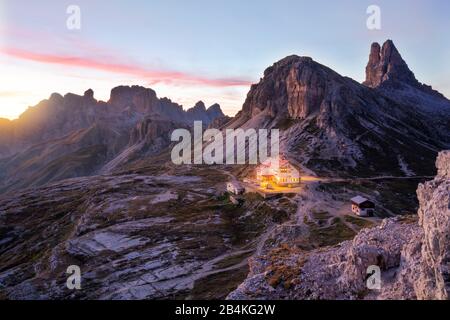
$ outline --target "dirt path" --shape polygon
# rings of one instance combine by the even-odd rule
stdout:
[[[327,182],[338,182],[357,181],[365,181],[384,180],[395,179],[402,180],[423,179],[432,179],[435,177],[431,176],[376,176],[374,177],[363,177],[341,178],[318,178],[317,177],[318,181]]]

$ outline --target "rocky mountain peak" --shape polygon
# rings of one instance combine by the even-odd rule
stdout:
[[[59,102],[63,101],[64,97],[60,94],[58,93],[52,93],[49,98],[49,100],[55,102]]]
[[[218,116],[224,116],[224,115],[219,104],[216,103],[212,105],[207,109],[207,112],[210,114],[216,114]]]
[[[198,101],[192,109],[195,110],[202,111],[202,112],[206,111],[206,107],[203,101]]]
[[[209,118],[212,120],[225,117],[224,113],[223,113],[219,104],[216,103],[212,105],[206,110],[206,114],[207,113]]]
[[[314,113],[317,113],[327,94],[333,92],[340,83],[346,82],[345,78],[341,76],[332,70],[308,57],[304,57],[295,55],[291,55],[275,63],[264,71],[264,76],[259,83],[252,86],[243,107],[243,114],[248,117],[252,117],[262,112],[272,117],[281,117],[299,119],[303,119]]]
[[[400,81],[416,85],[418,82],[406,63],[395,46],[392,40],[387,40],[382,47],[377,43],[372,44],[368,63],[366,69],[366,78],[365,85],[374,88],[379,86],[384,82],[389,80]]]
[[[186,114],[188,119],[191,121],[196,120],[200,120],[206,123],[207,124],[211,123],[214,119],[224,117],[224,115],[220,107],[220,105],[216,104],[214,104],[208,108],[207,109],[203,101],[198,101],[195,105],[195,106],[187,110]]]
[[[366,67],[366,80],[362,83],[366,86],[373,88],[384,88],[389,90],[393,89],[396,90],[405,88],[405,85],[419,90],[427,95],[431,95],[440,99],[447,100],[442,94],[435,90],[430,86],[422,83],[417,80],[414,74],[409,68],[407,64],[403,59],[394,44],[392,40],[387,40],[382,47],[377,43],[372,44],[368,63]],[[406,95],[404,100],[411,100],[409,96],[408,89],[405,89]],[[413,100],[417,100],[417,95],[413,95]]]
[[[93,99],[94,97],[94,91],[91,89],[89,89],[84,92],[84,97],[89,99]]]
[[[133,100],[140,100],[137,102],[143,104],[148,103],[157,99],[155,91],[151,89],[138,86],[119,86],[111,89],[109,104],[110,104],[118,108],[123,108],[128,106],[133,103]],[[139,107],[145,108],[143,105]],[[142,100],[146,100],[145,102]]]

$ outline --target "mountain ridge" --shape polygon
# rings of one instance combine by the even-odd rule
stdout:
[[[331,175],[341,172],[354,175],[383,173],[399,175],[402,159],[418,174],[431,175],[434,171],[434,162],[437,152],[450,146],[450,101],[440,95],[412,85],[420,85],[415,78],[391,41],[387,41],[384,46],[397,54],[398,63],[402,67],[393,68],[391,72],[407,74],[393,76],[382,83],[394,83],[398,86],[381,85],[373,88],[341,75],[331,69],[316,62],[312,58],[292,55],[280,60],[265,70],[264,76],[259,83],[252,85],[241,112],[235,118],[230,127],[276,128],[280,125],[286,133],[281,135],[285,152],[312,169]]]
[[[26,186],[35,186],[62,179],[95,174],[103,167],[130,147],[134,130],[150,119],[163,122],[171,122],[172,128],[188,126],[196,120],[203,121],[206,126],[224,115],[219,105],[215,103],[207,109],[203,102],[185,111],[181,106],[166,98],[158,98],[154,90],[138,86],[119,86],[112,89],[110,99],[106,102],[96,100],[92,89],[87,89],[83,95],[68,93],[63,96],[57,93],[51,94],[49,98],[24,112],[17,120],[0,122],[0,174],[3,178],[0,184],[0,193]],[[147,142],[139,150],[144,154],[150,154],[147,149],[157,152],[159,148],[150,148],[149,143],[157,140],[156,136],[146,135]],[[74,162],[67,162],[68,156],[82,161],[76,170],[69,167]],[[164,144],[159,145],[160,150],[170,143],[170,132],[166,132],[167,136],[161,140]]]
[[[10,186],[21,180],[22,185],[35,185],[25,173],[36,178],[36,171],[42,170],[48,178],[47,166],[55,159],[56,150],[60,150],[61,159],[68,153],[83,152],[90,146],[97,146],[106,154],[102,158],[107,167],[99,172],[112,172],[137,157],[149,158],[170,145],[170,127],[190,127],[194,120],[202,120],[205,126],[216,125],[222,128],[281,128],[281,150],[303,166],[324,175],[346,175],[367,176],[379,174],[390,175],[430,175],[434,173],[434,160],[437,152],[450,146],[450,101],[418,82],[392,41],[388,40],[382,46],[372,43],[367,68],[367,80],[363,84],[342,75],[308,57],[290,55],[276,62],[264,71],[264,77],[257,83],[252,85],[240,112],[233,119],[225,118],[217,103],[207,108],[201,100],[193,107],[186,110],[167,98],[158,98],[154,90],[138,86],[120,86],[113,88],[107,102],[97,101],[91,88],[82,95],[69,93],[63,96],[55,93],[35,107],[28,109],[17,121],[0,123],[0,132],[6,133],[0,137],[0,166],[4,180],[0,190],[10,190]],[[90,133],[91,139],[71,139],[79,130]],[[85,166],[80,175],[96,174],[98,169],[88,170],[89,166]],[[58,171],[70,172],[61,160]],[[155,132],[164,132],[164,138],[156,137]],[[136,136],[144,140],[137,143]],[[99,159],[92,154],[89,159]]]

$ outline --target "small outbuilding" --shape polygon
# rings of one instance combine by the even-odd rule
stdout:
[[[368,217],[373,217],[374,215],[375,208],[375,204],[371,201],[361,196],[357,196],[351,199],[352,207],[352,212],[357,215],[359,216]]]
[[[227,185],[227,190],[228,192],[236,195],[240,195],[245,193],[245,189],[237,182],[228,182]]]

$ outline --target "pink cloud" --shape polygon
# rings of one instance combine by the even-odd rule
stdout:
[[[83,57],[60,54],[39,53],[28,50],[12,47],[1,47],[0,53],[18,59],[36,62],[39,63],[59,65],[69,67],[82,68],[121,74],[129,75],[141,78],[151,83],[182,83],[220,87],[247,86],[251,85],[250,80],[240,79],[215,79],[188,74],[183,72],[159,70],[151,70],[137,64],[118,63],[116,59],[107,59],[114,62],[109,62],[99,58]]]

